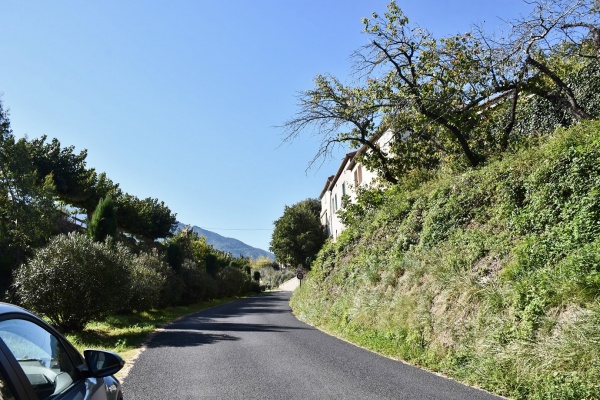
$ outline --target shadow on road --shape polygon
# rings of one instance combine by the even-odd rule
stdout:
[[[242,305],[238,302],[230,303],[230,305],[236,304],[232,307],[225,306],[217,308],[210,316],[213,318],[225,318],[236,317],[253,314],[278,314],[291,313],[291,309],[288,304],[290,295],[285,292],[274,292],[272,293],[266,293],[253,297],[244,299]]]
[[[303,327],[299,327],[283,326],[263,324],[239,323],[230,323],[217,321],[204,318],[199,321],[193,319],[189,320],[185,323],[173,325],[164,330],[167,332],[171,332],[171,328],[177,331],[203,331],[226,332],[282,332],[290,330],[304,330],[309,328]]]
[[[170,347],[190,347],[211,344],[221,341],[235,341],[240,339],[238,338],[224,334],[216,334],[206,333],[196,330],[167,329],[156,334],[152,340],[147,343],[147,348]]]
[[[147,343],[147,348],[170,347],[190,347],[211,344],[221,341],[236,341],[241,339],[227,334],[227,332],[284,332],[294,330],[305,330],[310,328],[303,326],[284,326],[268,324],[260,324],[241,321],[233,323],[232,318],[236,318],[266,314],[282,314],[287,313],[291,314],[291,310],[288,304],[289,294],[282,292],[274,292],[240,300],[187,316],[172,323],[156,333],[152,339]],[[223,322],[228,320],[232,322]]]

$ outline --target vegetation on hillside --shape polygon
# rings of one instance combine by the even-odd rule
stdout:
[[[447,173],[425,181],[400,184],[386,191],[376,207],[368,200],[347,211],[346,219],[360,218],[361,223],[351,223],[336,243],[328,243],[321,252],[302,288],[295,292],[292,302],[295,312],[301,319],[370,348],[513,398],[577,399],[600,398],[600,302],[600,122],[596,121],[558,132],[526,149],[476,170],[457,174]]]
[[[363,20],[369,43],[355,53],[358,84],[344,85],[338,77],[317,75],[314,88],[300,95],[299,112],[285,124],[290,141],[311,126],[320,134],[321,147],[313,162],[340,144],[368,147],[361,161],[380,176],[379,188],[360,188],[357,201],[337,213],[347,227],[336,243],[328,242],[320,251],[305,282],[292,298],[293,309],[301,319],[359,344],[512,398],[549,399],[600,399],[600,302],[600,121],[600,3],[590,0],[532,1],[530,15],[508,22],[506,34],[492,35],[479,26],[465,34],[441,38],[410,22],[393,0],[386,13]],[[387,153],[375,141],[387,130],[394,136]]]

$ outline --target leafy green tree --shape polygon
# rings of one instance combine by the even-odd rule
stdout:
[[[51,176],[40,183],[36,183],[37,175],[25,142],[21,140],[17,141],[13,136],[8,114],[3,108],[0,101],[0,293],[10,285],[12,271],[32,254],[34,248],[44,245],[56,233],[60,215],[54,204],[55,191]]]
[[[220,261],[218,256],[212,252],[206,254],[205,258],[206,268],[207,271],[211,276],[216,277],[221,268],[224,266]]]
[[[194,255],[194,243],[199,240],[200,240],[198,234],[192,230],[188,225],[167,240],[167,260],[169,264],[175,271],[179,271],[185,260],[188,259],[196,262],[200,259]]]
[[[155,240],[170,237],[177,222],[176,216],[163,202],[159,202],[158,199],[152,198],[140,199],[129,194],[125,194],[117,199],[118,207],[118,217],[120,229],[133,235],[147,243],[153,243]]]
[[[505,68],[505,64],[492,62],[494,51],[486,42],[478,39],[470,33],[437,39],[426,30],[410,22],[393,0],[383,16],[374,13],[373,18],[362,20],[370,43],[354,53],[356,72],[366,79],[355,87],[345,86],[336,78],[318,75],[315,79],[315,88],[302,94],[299,99],[299,113],[283,125],[287,131],[286,140],[292,140],[309,127],[314,127],[321,136],[321,146],[311,165],[317,158],[328,156],[337,145],[345,144],[352,148],[364,146],[369,150],[360,155],[362,163],[389,182],[395,184],[400,176],[413,169],[437,167],[444,159],[456,159],[471,166],[477,166],[496,145],[490,139],[500,142],[499,147],[505,148],[514,124],[506,123],[501,136],[495,139],[476,130],[477,126],[497,113],[494,109],[484,106],[492,96],[516,88],[511,75]],[[385,131],[391,131],[393,135],[388,151],[377,145],[377,141]]]
[[[51,176],[55,187],[57,196],[65,203],[80,208],[84,206],[88,195],[88,186],[94,170],[86,169],[86,164],[87,150],[83,150],[78,154],[74,154],[74,146],[70,146],[65,148],[61,147],[59,140],[55,138],[47,143],[47,136],[42,136],[41,138],[28,141],[26,144],[37,173],[37,182],[40,186],[48,176]]]
[[[394,152],[400,156],[399,162],[404,162],[429,165],[430,161],[438,162],[443,159],[461,157],[471,166],[477,166],[499,142],[499,147],[506,149],[507,138],[511,135],[513,124],[507,123],[501,137],[493,138],[476,128],[496,114],[495,107],[490,107],[490,99],[506,102],[511,98],[500,95],[515,89],[514,73],[506,62],[496,62],[497,50],[490,42],[476,36],[470,32],[438,39],[425,29],[411,23],[393,0],[382,17],[374,12],[372,19],[362,19],[370,42],[356,53],[358,71],[362,71],[370,78],[381,82],[380,102],[385,108],[385,117],[381,122],[396,134]],[[514,116],[513,110],[507,121]]]
[[[307,199],[290,206],[285,205],[283,214],[279,219],[274,222],[274,230],[270,244],[270,249],[275,255],[278,261],[295,267],[310,268],[310,263],[316,256],[326,239],[326,235],[320,220],[320,211],[321,207],[320,202],[316,199]]]
[[[87,183],[85,184],[86,192],[84,199],[79,203],[74,205],[82,207],[86,212],[88,221],[92,219],[92,215],[101,199],[111,196],[115,201],[123,196],[123,193],[118,184],[113,182],[104,172],[98,174],[93,168],[87,178]]]
[[[93,241],[102,242],[109,236],[116,238],[117,230],[117,212],[115,203],[111,196],[105,198],[100,200],[91,220],[88,224],[88,232]]]
[[[184,252],[181,244],[176,241],[170,241],[167,246],[166,253],[167,261],[169,265],[174,271],[178,271],[181,267],[185,261]]]

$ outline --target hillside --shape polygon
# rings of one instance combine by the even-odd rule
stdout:
[[[385,193],[382,201],[353,207],[347,216],[351,224],[335,244],[329,243],[320,253],[305,281],[292,297],[292,308],[300,319],[363,346],[512,398],[549,399],[600,399],[600,306],[598,300],[600,293],[600,122],[592,122],[558,132],[520,152],[476,170],[454,175],[441,173],[436,178],[397,185]]]
[[[260,257],[265,257],[275,261],[274,254],[262,249],[256,248],[246,244],[239,240],[233,238],[225,237],[213,232],[196,226],[192,226],[192,230],[200,235],[205,237],[208,244],[219,250],[230,253],[235,257],[241,256],[256,259]],[[177,230],[181,230],[186,224],[178,223]]]

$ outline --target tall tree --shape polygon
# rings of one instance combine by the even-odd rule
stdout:
[[[74,151],[74,146],[62,148],[59,141],[55,138],[48,142],[46,136],[43,136],[38,139],[34,139],[27,142],[27,146],[31,157],[37,172],[37,181],[40,185],[47,176],[51,175],[55,186],[58,197],[67,204],[77,207],[83,207],[87,198],[88,187],[93,171],[86,168],[86,164],[87,150],[83,150],[78,155]]]
[[[596,0],[541,0],[533,2],[533,9],[529,15],[512,21],[510,33],[498,47],[498,53],[509,54],[513,70],[519,71],[519,86],[522,91],[543,98],[556,107],[565,110],[574,120],[586,120],[594,117],[578,97],[573,82],[568,78],[583,68],[589,62],[600,63],[600,10]]]
[[[495,50],[486,42],[469,33],[438,39],[425,29],[412,23],[393,0],[382,17],[375,12],[371,19],[363,18],[364,30],[371,42],[355,53],[356,68],[370,78],[379,80],[385,89],[379,92],[382,97],[380,102],[385,108],[385,124],[396,133],[398,144],[413,142],[417,145],[409,146],[402,157],[409,156],[421,145],[434,154],[439,153],[443,156],[461,155],[470,166],[477,166],[486,156],[486,148],[478,143],[482,140],[476,128],[494,112],[488,105],[491,98],[517,87],[506,63],[494,62]]]
[[[4,110],[0,101],[0,293],[11,281],[11,272],[31,254],[34,248],[45,244],[56,231],[59,213],[54,204],[55,193],[51,177],[37,184],[37,177],[34,165],[24,142],[15,140],[10,125],[8,112]]]
[[[90,237],[97,242],[103,242],[109,236],[116,238],[117,230],[117,215],[115,202],[110,195],[105,198],[100,200],[92,217],[87,226]]]
[[[75,205],[84,209],[87,215],[88,220],[91,220],[92,215],[100,200],[110,195],[114,199],[118,199],[124,195],[118,183],[114,183],[104,172],[98,173],[92,168],[88,177],[86,185],[86,193],[82,202]]]
[[[310,264],[314,259],[326,240],[326,236],[324,228],[321,224],[320,217],[320,211],[321,207],[320,202],[316,199],[307,199],[290,206],[285,206],[284,211],[282,216],[274,222],[274,229],[270,245],[270,249],[275,255],[279,262],[295,267],[310,268]]]
[[[177,221],[176,216],[163,202],[153,198],[140,199],[129,194],[125,194],[117,199],[118,209],[118,216],[120,229],[133,235],[147,243],[151,243],[158,239],[171,237]]]
[[[394,1],[390,2],[385,13],[363,19],[364,31],[370,42],[354,53],[355,75],[360,78],[355,86],[344,86],[337,77],[317,75],[314,88],[299,95],[299,112],[283,125],[287,134],[284,140],[292,140],[308,128],[314,128],[322,143],[313,161],[331,154],[331,150],[342,143],[350,147],[367,146],[370,151],[360,153],[363,163],[386,180],[393,183],[406,172],[416,168],[433,168],[448,160],[475,167],[491,155],[504,151],[524,133],[540,133],[522,131],[537,103],[547,102],[545,113],[550,114],[550,108],[567,115],[561,119],[567,124],[598,115],[598,72],[600,68],[600,6],[597,0],[541,0],[531,2],[532,10],[529,15],[509,23],[510,33],[504,37],[488,33],[481,27],[474,27],[470,32],[437,39],[427,30],[411,22]],[[391,131],[393,136],[386,153],[376,146],[376,140],[384,131]]]
[[[425,29],[411,23],[393,0],[383,16],[374,13],[372,18],[363,20],[365,32],[370,42],[354,53],[355,71],[364,80],[355,87],[342,85],[337,78],[318,76],[315,80],[315,88],[299,95],[299,113],[284,124],[287,135],[284,140],[292,140],[309,127],[315,128],[321,139],[321,145],[315,159],[328,154],[335,145],[346,143],[352,147],[365,146],[370,150],[362,153],[363,162],[388,182],[395,183],[400,175],[414,168],[430,168],[449,158],[461,159],[471,166],[477,166],[493,148],[505,147],[514,123],[506,123],[500,139],[479,131],[477,127],[497,113],[494,107],[489,107],[490,99],[508,100],[503,94],[516,88],[516,83],[507,62],[496,62],[496,49],[489,43],[470,33],[437,39]],[[386,131],[391,131],[394,137],[386,153],[375,142]]]
[[[368,154],[374,167],[377,167],[384,179],[392,183],[397,183],[397,179],[388,162],[389,155],[377,144],[377,140],[382,132],[378,130],[383,108],[378,95],[382,89],[381,85],[376,80],[368,80],[365,87],[353,87],[344,85],[336,77],[319,75],[314,80],[315,87],[302,93],[298,97],[299,112],[282,126],[286,129],[285,141],[295,140],[306,128],[314,127],[322,137],[318,151],[309,164],[309,168],[319,160],[325,160],[337,147],[345,145],[355,148],[366,146],[369,150]]]

